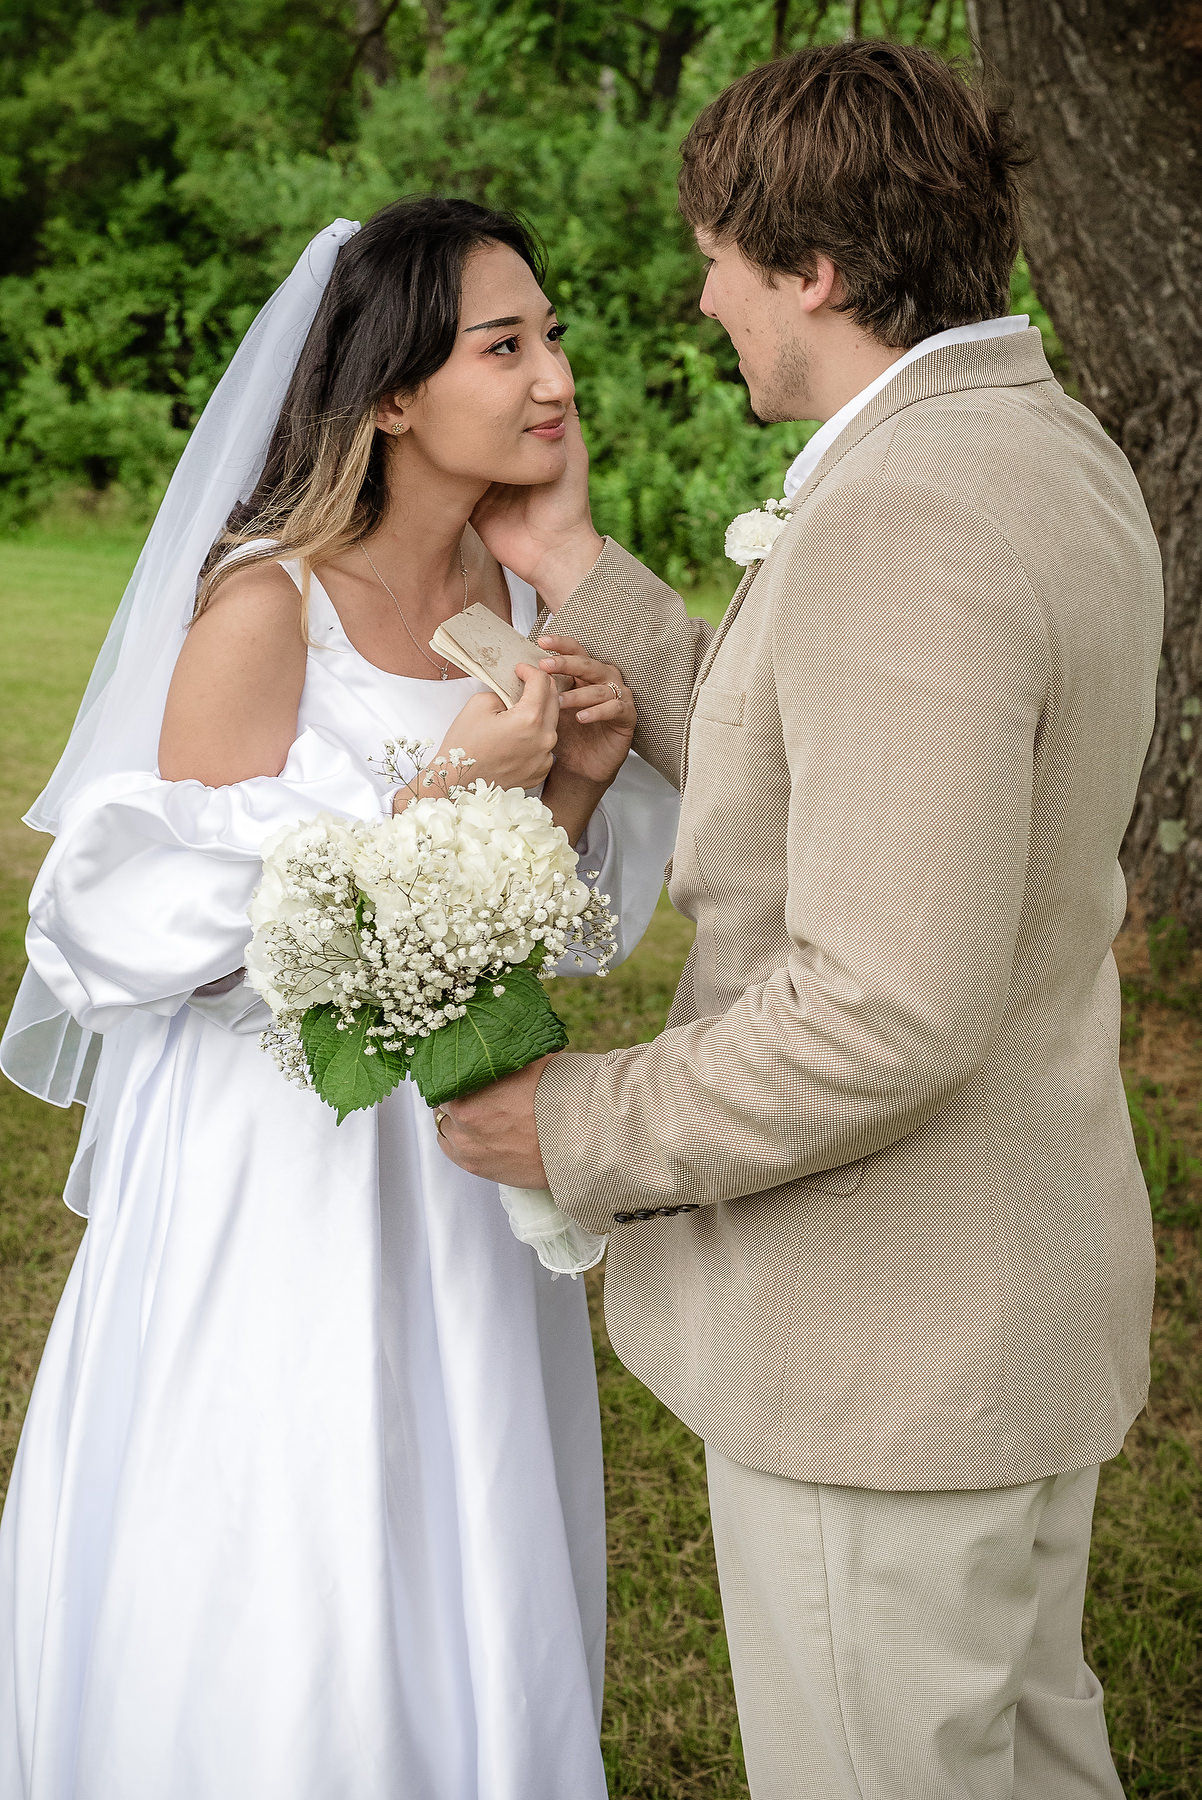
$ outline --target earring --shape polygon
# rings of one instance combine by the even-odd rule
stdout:
[[[401,434],[403,428],[400,422],[393,423],[392,432],[397,435]]]

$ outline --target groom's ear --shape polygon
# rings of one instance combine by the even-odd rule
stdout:
[[[798,283],[798,300],[803,311],[811,315],[824,306],[839,304],[846,295],[842,276],[832,259],[823,252],[815,251],[812,257],[812,271],[808,274],[800,274],[793,278]]]

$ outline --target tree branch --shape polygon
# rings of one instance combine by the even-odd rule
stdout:
[[[319,139],[322,149],[329,148],[333,115],[338,101],[350,86],[371,41],[381,36],[389,20],[398,7],[400,0],[387,0],[381,7],[377,18],[368,29],[358,33],[351,56],[342,73],[331,87],[323,114]]]

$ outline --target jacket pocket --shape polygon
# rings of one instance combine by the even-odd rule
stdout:
[[[816,1191],[825,1191],[845,1195],[854,1193],[863,1180],[865,1159],[861,1157],[847,1165],[820,1170],[800,1179],[799,1186]]]
[[[744,691],[722,688],[704,682],[698,690],[693,713],[694,718],[735,726],[743,726],[746,696]]]

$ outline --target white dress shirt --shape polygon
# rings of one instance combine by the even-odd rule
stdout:
[[[1029,327],[1029,315],[1011,315],[948,329],[925,338],[916,344],[850,400],[811,437],[786,474],[784,482],[784,498],[790,503],[809,477],[823,454],[857,415],[901,370],[921,357],[943,346],[1014,334]]]

